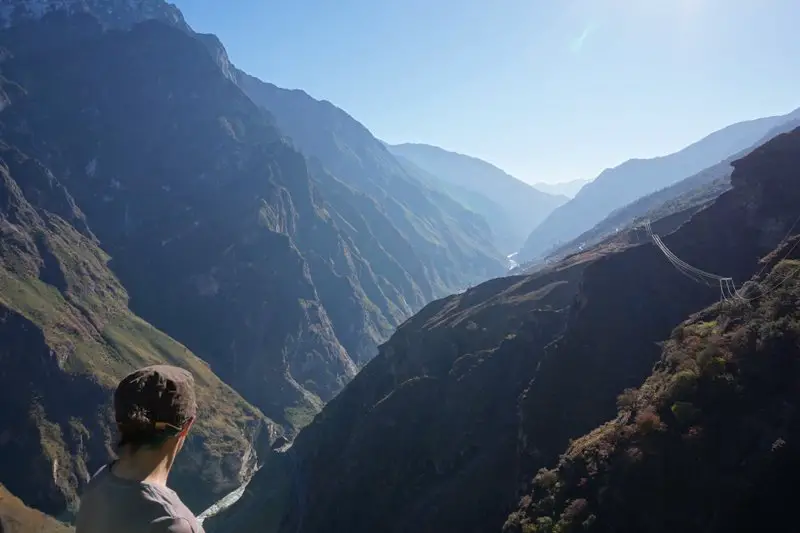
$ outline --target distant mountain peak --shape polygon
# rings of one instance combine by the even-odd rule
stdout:
[[[607,169],[580,190],[573,199],[553,211],[529,236],[518,257],[523,261],[537,259],[578,237],[595,226],[617,209],[661,189],[668,187],[719,163],[734,154],[750,147],[761,139],[772,129],[791,120],[794,113],[768,117],[735,123],[705,136],[701,139],[673,153],[648,159],[635,158],[628,160],[613,168]]]
[[[485,218],[492,228],[498,247],[507,254],[516,251],[528,233],[554,209],[567,201],[567,197],[547,193],[533,187],[492,164],[476,157],[446,150],[436,146],[416,143],[406,143],[392,146],[385,145],[395,157],[401,157],[428,175],[427,181],[444,191],[472,210]]]
[[[3,0],[0,10],[0,28],[5,28],[28,21],[40,19],[50,13],[61,11],[72,13],[92,13],[104,26],[116,28],[126,28],[141,21],[153,19],[161,21],[188,31],[189,27],[179,9],[174,5],[162,0]]]
[[[592,181],[591,179],[576,179],[567,181],[554,183],[538,182],[531,185],[535,188],[541,191],[549,194],[566,196],[570,198],[574,197],[580,190],[583,186]]]

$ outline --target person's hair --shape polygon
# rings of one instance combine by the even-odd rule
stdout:
[[[120,430],[120,437],[117,443],[117,450],[121,451],[124,447],[132,453],[137,451],[142,448],[155,449],[159,448],[169,439],[180,433],[166,430],[157,432],[151,431],[128,431]]]

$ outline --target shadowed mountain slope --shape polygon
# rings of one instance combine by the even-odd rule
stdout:
[[[240,72],[239,84],[255,103],[269,110],[281,131],[287,134],[303,153],[315,159],[338,180],[375,200],[380,213],[411,246],[413,251],[409,257],[397,256],[397,260],[403,264],[409,261],[421,262],[435,296],[440,297],[464,286],[502,273],[504,264],[494,245],[491,232],[484,219],[465,208],[446,194],[432,190],[405,169],[382,144],[362,125],[345,112],[329,102],[315,100],[302,91],[283,89]],[[412,264],[407,267],[413,270],[419,267]]]
[[[645,380],[661,353],[660,343],[688,316],[719,300],[719,288],[699,285],[676,270],[656,246],[632,243],[615,251],[597,250],[531,276],[497,279],[428,306],[403,325],[355,380],[299,435],[289,452],[273,455],[238,504],[209,523],[210,531],[298,531],[307,533],[327,530],[416,532],[499,530],[538,470],[555,464],[569,442],[615,416],[617,395]],[[676,255],[700,269],[732,276],[739,284],[763,269],[760,259],[774,250],[795,227],[800,196],[796,170],[800,167],[800,130],[777,137],[734,164],[731,189],[662,239]],[[745,287],[746,295],[758,289]]]
[[[797,274],[800,267],[797,236],[769,257],[765,275],[749,286],[749,301],[736,300],[710,307],[675,328],[652,373],[639,388],[626,390],[619,398],[620,411],[616,418],[573,442],[554,470],[542,469],[535,478],[531,494],[522,499],[519,510],[510,516],[503,531],[522,533],[548,533],[556,531],[627,532],[731,532],[791,528],[795,520],[793,506],[795,481],[800,470],[797,456],[800,437],[799,400],[800,286]]]

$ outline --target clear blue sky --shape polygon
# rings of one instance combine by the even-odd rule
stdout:
[[[316,98],[330,100],[367,126],[378,137],[390,143],[423,142],[483,158],[528,182],[588,178],[631,157],[648,157],[672,152],[714,130],[740,120],[787,112],[800,105],[800,0],[227,0],[176,0],[189,22],[197,31],[217,33],[240,68],[282,87],[303,89]]]

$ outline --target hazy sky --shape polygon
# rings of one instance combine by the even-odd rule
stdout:
[[[367,126],[376,136],[388,142],[423,142],[486,159],[525,181],[555,181],[596,176],[602,170],[632,157],[648,157],[672,152],[714,130],[739,120],[784,113],[800,106],[800,0],[225,0],[176,0],[189,22],[197,31],[217,33],[226,46],[233,61],[243,70],[283,87],[303,89],[316,98],[330,100]]]

